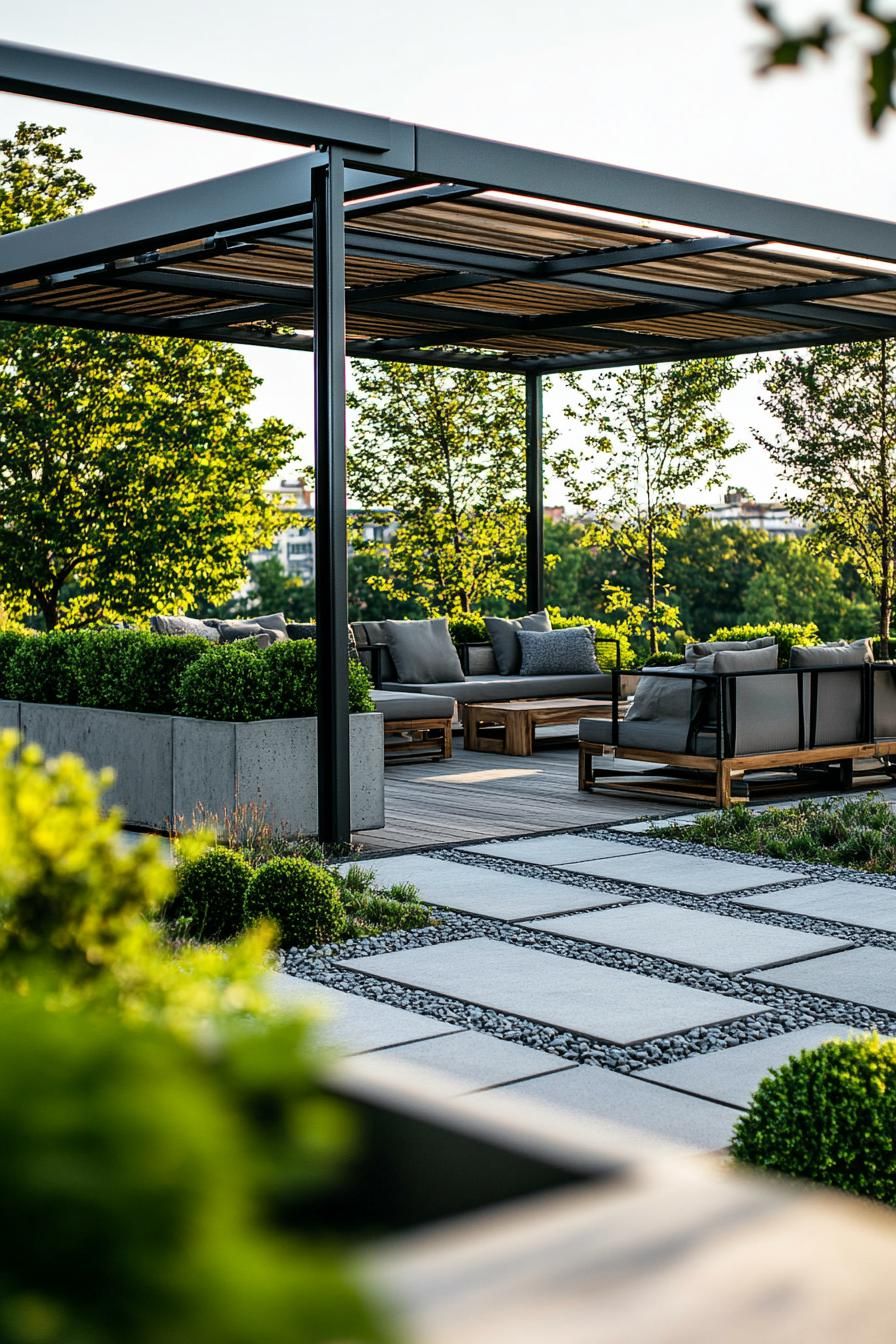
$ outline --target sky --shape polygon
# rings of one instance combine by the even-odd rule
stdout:
[[[3,38],[236,84],[651,171],[888,219],[896,219],[896,127],[874,137],[865,129],[858,56],[853,46],[827,61],[817,58],[801,73],[786,71],[764,79],[755,74],[761,31],[740,0],[433,0],[154,0],[151,7],[124,0],[34,0],[25,5],[0,0]],[[282,157],[296,151],[269,143],[0,94],[0,139],[21,119],[66,126],[69,140],[84,150],[83,172],[98,186],[92,208]],[[263,382],[254,413],[287,418],[311,437],[311,357],[293,352],[243,350]],[[776,493],[775,470],[751,434],[769,427],[757,404],[757,380],[748,379],[726,397],[724,408],[737,438],[752,445],[731,467],[732,479],[763,499]],[[795,25],[822,12],[842,13],[846,0],[778,0],[781,14]],[[560,390],[546,398],[546,411],[560,425]],[[549,502],[563,498],[549,483]]]

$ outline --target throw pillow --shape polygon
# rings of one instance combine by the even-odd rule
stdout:
[[[816,668],[847,666],[860,666],[867,662],[874,662],[872,639],[862,639],[848,644],[844,641],[816,646],[795,646],[791,651],[790,668]]]
[[[737,650],[721,650],[714,655],[715,663],[714,670],[718,673],[734,673],[773,670],[777,669],[777,645],[771,644],[760,648]]]
[[[743,652],[761,648],[776,647],[776,640],[774,636],[764,636],[748,641],[706,641],[687,645],[685,651],[685,661],[692,664],[701,658],[717,652]]]
[[[450,636],[447,618],[413,621],[386,620],[383,624],[386,640],[400,682],[411,684],[429,684],[464,681],[464,674],[455,648]]]
[[[591,627],[584,626],[546,632],[521,629],[515,634],[521,648],[521,662],[519,672],[521,676],[547,676],[556,675],[595,674],[601,672],[594,653],[594,633]]]
[[[151,616],[150,621],[150,627],[153,633],[172,636],[183,636],[190,635],[202,637],[212,642],[219,642],[219,633],[217,629],[208,625],[204,621],[177,615],[169,616]]]
[[[216,626],[221,643],[229,643],[256,636],[263,632],[271,635],[270,639],[265,643],[264,647],[278,640],[284,640],[288,637],[284,628],[282,632],[276,629],[267,629],[254,620],[235,620],[233,621],[222,621]]]
[[[715,671],[716,655],[709,654],[684,667],[677,666],[666,669],[663,675],[642,675],[638,682],[633,700],[625,720],[683,719],[693,723],[697,718],[707,691],[707,683],[692,679],[695,672],[711,674]]]
[[[252,623],[260,626],[264,629],[280,632],[285,638],[287,635],[287,623],[283,611],[271,614],[250,617]]]
[[[501,675],[513,675],[520,671],[522,656],[521,648],[517,637],[520,630],[546,632],[551,630],[550,618],[545,610],[514,619],[507,619],[489,616],[484,617],[487,632],[492,646],[498,670]]]

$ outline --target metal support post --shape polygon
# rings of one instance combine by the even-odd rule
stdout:
[[[526,402],[526,593],[527,607],[530,612],[541,610],[544,606],[544,513],[543,490],[543,395],[541,374],[525,373]]]
[[[324,843],[347,843],[351,840],[347,598],[346,439],[344,168],[341,152],[330,148],[327,165],[315,169],[312,176],[314,280],[314,314],[316,593],[318,704],[318,835]]]

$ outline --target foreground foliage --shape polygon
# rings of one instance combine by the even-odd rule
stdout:
[[[174,875],[154,840],[125,845],[119,815],[102,810],[103,781],[72,756],[46,763],[35,746],[13,759],[14,736],[0,739],[0,1138],[0,1340],[9,1344],[251,1344],[279,1344],[287,1320],[290,1338],[302,1344],[382,1340],[384,1328],[332,1249],[312,1247],[300,1235],[309,1199],[338,1176],[350,1136],[346,1118],[318,1089],[319,1063],[307,1021],[271,1017],[261,984],[271,935],[262,925],[227,948],[186,946],[173,951],[156,916],[173,891]],[[190,857],[197,859],[202,840],[192,839]]]
[[[724,811],[706,813],[687,826],[670,825],[653,831],[654,835],[714,846],[739,852],[766,855],[772,858],[834,864],[875,873],[896,873],[896,818],[888,805],[877,795],[868,795],[863,798],[817,802],[805,799],[793,807],[773,809],[760,813],[745,807],[733,807]]]
[[[896,1149],[892,1140],[896,1129],[896,1041],[874,1037],[828,1042],[796,1056],[762,1080],[746,1112],[735,1127],[731,1150],[737,1161],[813,1181],[890,1204],[896,1204]]]

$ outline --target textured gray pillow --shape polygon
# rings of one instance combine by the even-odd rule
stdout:
[[[673,719],[693,721],[697,717],[707,690],[707,683],[694,680],[691,674],[698,672],[710,674],[715,670],[716,656],[710,654],[685,667],[669,667],[662,671],[671,675],[642,675],[638,682],[633,700],[626,716],[626,721],[635,720]]]
[[[698,659],[717,652],[744,652],[762,648],[777,647],[775,638],[771,636],[764,636],[748,641],[708,641],[687,645],[685,651],[685,663],[693,664]]]
[[[589,626],[542,632],[523,629],[517,632],[521,653],[520,676],[528,676],[600,673],[600,669],[594,655],[594,632]]]
[[[164,635],[177,636],[183,636],[188,635],[201,637],[213,642],[219,642],[219,633],[217,628],[207,625],[204,621],[177,615],[168,616],[152,616],[149,621],[152,632]]]
[[[492,646],[499,673],[503,675],[512,675],[519,672],[522,660],[522,653],[518,638],[519,630],[546,632],[551,631],[551,623],[546,611],[542,610],[516,619],[507,619],[489,616],[484,617],[487,632]]]
[[[873,661],[873,648],[871,639],[863,639],[850,643],[840,642],[815,646],[796,646],[791,649],[790,668],[815,668],[846,666],[860,666],[865,663]]]
[[[429,620],[409,621],[386,620],[383,624],[386,640],[400,682],[411,684],[431,684],[443,682],[464,682],[464,674],[455,648],[449,634],[447,618]]]
[[[732,673],[773,670],[778,666],[777,646],[773,644],[768,646],[751,649],[737,650],[721,650],[714,655],[715,663],[714,670],[718,673]]]

